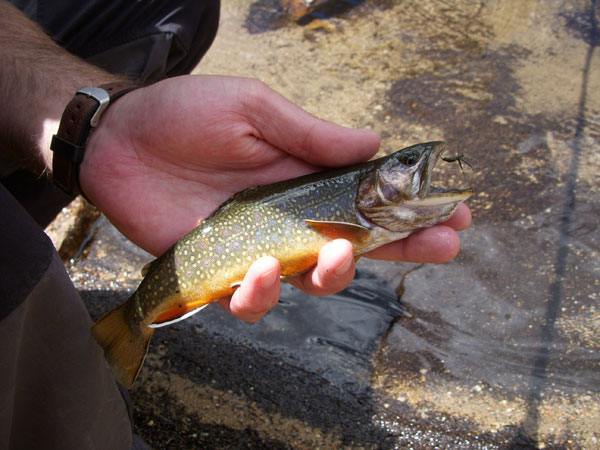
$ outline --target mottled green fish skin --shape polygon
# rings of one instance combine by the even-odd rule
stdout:
[[[231,294],[231,284],[241,281],[252,263],[262,256],[270,255],[278,259],[281,264],[283,277],[302,272],[316,263],[319,249],[330,239],[307,224],[305,220],[346,222],[360,225],[355,207],[358,183],[364,173],[371,168],[363,165],[360,169],[352,168],[324,173],[319,173],[276,184],[256,187],[242,192],[223,205],[204,222],[177,242],[174,246],[153,263],[134,296],[132,303],[135,308],[135,321],[151,323],[166,310],[172,311],[168,318],[176,317],[174,310],[181,309],[182,313],[203,304]],[[165,304],[165,300],[171,296],[174,300]]]

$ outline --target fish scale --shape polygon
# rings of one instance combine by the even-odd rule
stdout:
[[[210,303],[231,295],[254,261],[266,255],[279,259],[282,276],[289,277],[306,271],[316,264],[320,249],[332,239],[343,238],[352,242],[355,255],[360,255],[384,244],[405,237],[414,230],[448,219],[459,204],[472,194],[472,189],[442,190],[429,186],[431,172],[444,147],[441,143],[435,142],[409,147],[389,156],[354,166],[317,173],[273,184],[251,188],[233,196],[196,228],[184,236],[165,253],[150,264],[137,290],[124,304],[109,313],[97,322],[92,331],[117,377],[126,387],[132,384],[143,362],[154,328],[183,319]]]

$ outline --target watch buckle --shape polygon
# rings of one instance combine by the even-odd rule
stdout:
[[[99,105],[94,114],[90,120],[90,126],[95,127],[98,125],[101,115],[108,106],[110,101],[110,97],[107,91],[101,88],[95,87],[87,87],[77,91],[77,94],[83,94],[89,97],[91,97],[98,101]]]

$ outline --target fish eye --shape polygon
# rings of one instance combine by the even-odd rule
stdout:
[[[402,164],[406,166],[412,166],[416,164],[418,162],[419,158],[419,154],[413,151],[414,152],[405,153],[401,155],[400,154],[400,159],[399,159]]]

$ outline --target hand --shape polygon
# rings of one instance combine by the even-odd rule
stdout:
[[[212,76],[187,76],[167,80],[129,93],[114,103],[103,116],[99,126],[91,135],[80,174],[82,190],[130,240],[158,256],[234,193],[254,185],[271,183],[329,167],[351,164],[368,160],[378,149],[379,137],[371,132],[348,129],[317,119],[255,80]],[[241,286],[230,299],[223,299],[220,304],[239,318],[254,321],[263,316],[277,301],[279,294],[279,263],[273,258],[265,257],[251,267]],[[355,275],[351,243],[338,239],[328,244],[321,252],[316,269],[296,278],[292,283],[310,293],[325,295],[346,287]],[[450,259],[458,250],[458,239],[454,230],[466,226],[468,221],[460,218],[449,220],[449,227],[435,227],[376,251],[375,257],[389,259],[420,259],[424,250],[410,243],[424,241],[429,251],[426,258],[431,261]]]

